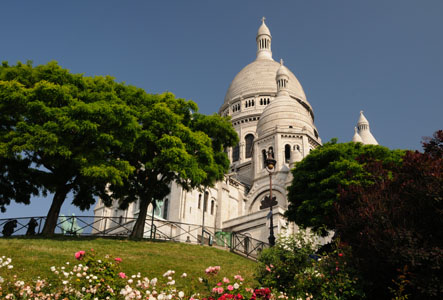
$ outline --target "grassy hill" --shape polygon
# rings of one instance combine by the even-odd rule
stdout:
[[[201,277],[208,266],[221,266],[220,274],[226,276],[232,276],[240,273],[248,283],[254,284],[253,274],[256,266],[255,262],[226,251],[206,246],[169,242],[134,241],[112,239],[68,238],[64,237],[55,239],[37,238],[0,238],[0,255],[12,258],[13,271],[21,279],[26,281],[39,277],[50,277],[50,266],[61,266],[70,263],[79,263],[75,260],[74,253],[80,250],[88,251],[92,248],[100,256],[120,257],[123,261],[121,265],[123,272],[129,275],[140,273],[150,278],[159,277],[168,270],[174,270],[178,274],[186,273],[190,276]]]

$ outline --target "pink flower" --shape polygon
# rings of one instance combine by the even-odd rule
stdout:
[[[270,268],[274,268],[275,267],[271,264],[270,263]]]
[[[223,280],[224,283],[229,283],[230,282],[228,278],[224,277]]]
[[[231,285],[228,285],[227,289],[230,291],[231,291],[235,288]]]
[[[220,294],[222,294],[224,290],[223,287],[219,287],[218,289],[217,287],[217,292]]]
[[[83,251],[79,251],[75,253],[75,257],[77,260],[81,260],[84,256],[85,255],[85,251],[81,250]]]
[[[116,256],[115,261],[120,263],[121,261],[122,263],[122,259],[118,257],[117,258]]]
[[[119,275],[119,277],[125,279],[123,278],[127,278],[126,274],[124,272],[120,272]]]
[[[267,264],[266,266],[266,270],[269,272],[271,272],[271,270],[269,266]]]
[[[340,253],[338,254],[340,258],[341,257],[343,256],[343,253]]]
[[[218,281],[217,286],[222,286],[222,284],[223,283],[219,282]]]
[[[243,281],[244,280],[241,275],[236,275],[235,274],[234,279],[241,281]]]
[[[205,270],[206,274],[211,275],[213,275],[217,274],[220,269],[220,266],[215,266],[213,267],[211,266],[209,267]]]

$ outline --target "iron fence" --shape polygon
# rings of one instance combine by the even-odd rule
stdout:
[[[212,227],[186,223],[174,222],[157,218],[147,218],[145,224],[143,237],[149,239],[180,242],[199,244],[214,245],[251,258],[257,258],[262,249],[268,247],[268,244],[240,233],[230,232],[225,232]],[[58,235],[74,236],[119,237],[124,238],[130,235],[137,219],[136,218],[93,216],[68,216],[60,215],[57,221],[55,232]],[[37,217],[27,217],[0,219],[0,226],[4,237],[11,236],[37,235],[41,233],[47,217],[39,216]],[[9,228],[9,232],[4,231]]]

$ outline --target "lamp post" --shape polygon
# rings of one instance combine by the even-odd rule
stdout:
[[[267,170],[269,174],[270,184],[270,194],[269,201],[270,213],[269,211],[270,219],[270,232],[268,240],[271,247],[275,245],[275,239],[273,225],[273,213],[272,206],[273,208],[272,187],[272,176],[275,171],[276,160],[274,158],[273,151],[268,149],[267,153],[267,157],[265,162],[266,166],[266,170]]]

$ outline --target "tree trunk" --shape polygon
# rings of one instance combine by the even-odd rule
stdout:
[[[41,234],[44,235],[52,235],[54,234],[61,207],[66,197],[66,196],[70,189],[66,186],[59,186],[61,187],[57,187],[56,192],[55,192],[51,206],[46,218],[45,224]]]
[[[147,212],[148,207],[150,203],[150,198],[146,199],[141,199],[140,202],[139,214],[135,224],[132,232],[131,233],[130,238],[135,239],[142,239],[143,237]]]

